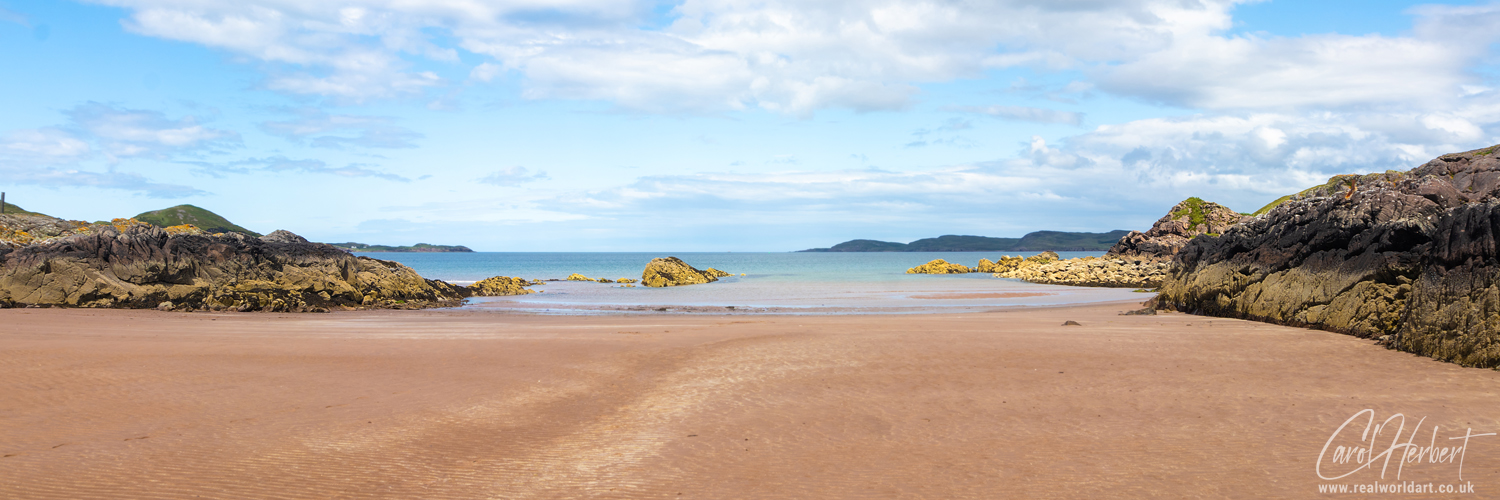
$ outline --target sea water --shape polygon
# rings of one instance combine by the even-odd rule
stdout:
[[[492,276],[510,276],[536,280],[561,279],[575,272],[591,278],[640,278],[643,268],[653,259],[671,254],[700,269],[712,267],[735,275],[709,284],[669,288],[623,287],[617,284],[556,281],[533,287],[541,293],[520,296],[473,298],[465,308],[568,314],[621,313],[769,313],[824,314],[962,312],[1011,307],[1043,306],[1092,302],[1141,301],[1151,296],[1128,289],[1092,288],[1032,284],[982,273],[951,275],[906,274],[905,270],[938,258],[972,267],[982,258],[997,260],[1003,252],[737,253],[551,253],[491,252],[459,253],[380,253],[358,254],[403,263],[425,277],[463,285]],[[1101,256],[1104,252],[1058,252],[1061,257]]]

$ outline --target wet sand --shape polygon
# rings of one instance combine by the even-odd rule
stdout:
[[[1425,444],[1432,425],[1441,426],[1436,439],[1500,430],[1500,373],[1418,358],[1340,334],[1186,315],[1117,316],[1134,302],[980,313],[883,316],[544,316],[485,311],[399,311],[319,314],[220,314],[38,309],[0,311],[0,498],[1107,498],[1162,497],[1317,498],[1319,482],[1373,482],[1379,474],[1366,470],[1342,481],[1319,481],[1314,465],[1331,432],[1361,409],[1375,409],[1381,421],[1394,412],[1425,419],[1418,442]],[[1481,497],[1500,495],[1500,438],[1472,438],[1459,482],[1455,464],[1407,464],[1403,481],[1473,484]],[[1395,463],[1382,482],[1395,482]]]

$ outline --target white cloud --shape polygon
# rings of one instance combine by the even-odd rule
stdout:
[[[206,127],[193,115],[172,120],[159,111],[127,109],[96,102],[87,102],[64,112],[71,120],[71,127],[78,130],[98,144],[100,150],[113,160],[135,157],[162,159],[184,154],[190,154],[212,149],[238,147],[241,139],[236,132]]]
[[[200,173],[216,177],[223,177],[227,174],[249,174],[257,172],[323,174],[351,178],[373,178],[401,182],[411,182],[405,177],[374,169],[375,165],[351,163],[341,167],[333,166],[324,161],[315,159],[294,159],[278,155],[261,158],[252,158],[219,164],[206,162],[180,162],[186,164],[195,165]]]
[[[299,143],[305,143],[315,147],[341,149],[349,146],[371,148],[416,148],[415,140],[422,138],[422,134],[393,124],[393,119],[384,117],[332,114],[317,108],[282,109],[286,113],[296,114],[296,119],[262,122],[259,127],[267,133]]]
[[[0,136],[0,158],[8,158],[13,160],[48,164],[73,162],[87,157],[93,151],[88,143],[65,131],[55,128],[43,128],[12,131]]]
[[[1330,109],[1351,106],[1411,106],[1444,101],[1471,91],[1480,82],[1467,70],[1500,34],[1500,6],[1414,8],[1415,29],[1403,36],[1321,34],[1308,36],[1226,35],[1237,0],[932,2],[920,0],[684,0],[674,6],[663,28],[652,16],[654,2],[591,0],[449,0],[438,2],[355,0],[335,4],[286,0],[98,0],[131,10],[126,26],[137,33],[219,48],[266,63],[268,89],[359,100],[416,94],[447,83],[435,73],[415,70],[414,59],[454,63],[459,49],[491,57],[468,71],[470,81],[489,82],[506,72],[520,73],[526,98],[604,100],[625,108],[657,112],[708,112],[757,108],[801,116],[829,106],[860,110],[899,109],[911,104],[920,84],[983,76],[985,70],[1014,66],[1083,69],[1096,81],[1076,82],[1043,97],[1065,101],[1095,89],[1173,105],[1212,110]]]
[[[986,107],[967,106],[951,108],[956,111],[986,115],[997,118],[1042,123],[1054,123],[1074,125],[1081,124],[1083,117],[1082,113],[1032,107],[1020,106],[995,105]]]
[[[518,186],[525,183],[549,179],[546,173],[542,171],[533,172],[525,167],[519,166],[515,166],[497,171],[477,180],[477,182],[493,185],[509,187]]]

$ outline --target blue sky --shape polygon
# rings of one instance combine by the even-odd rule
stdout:
[[[74,2],[0,0],[0,189],[24,208],[73,219],[102,220],[183,203],[201,205],[255,230],[287,229],[319,241],[462,244],[490,251],[779,251],[829,245],[856,237],[903,241],[946,234],[1017,236],[1033,230],[1144,229],[1177,201],[1195,195],[1245,211],[1338,174],[1411,168],[1438,155],[1500,143],[1500,95],[1494,88],[1500,4],[1327,1],[1096,0],[988,1],[693,0],[689,1],[479,0],[305,2],[289,0],[114,0]]]

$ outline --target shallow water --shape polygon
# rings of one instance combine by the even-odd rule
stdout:
[[[973,267],[981,257],[996,260],[1004,253],[972,252],[902,253],[670,253],[699,269],[710,267],[736,274],[711,284],[669,288],[623,287],[601,283],[556,281],[532,288],[543,292],[524,296],[472,298],[465,309],[509,310],[555,314],[639,313],[691,313],[742,314],[763,313],[828,314],[970,312],[1006,307],[1042,306],[1149,299],[1150,295],[1130,290],[1040,285],[978,273],[962,275],[905,275],[905,269],[939,258]],[[401,262],[426,277],[464,284],[492,276],[515,276],[531,279],[559,279],[575,272],[593,278],[638,278],[647,262],[666,253],[364,253],[370,257]],[[1063,257],[1100,256],[1103,252],[1058,252]]]

